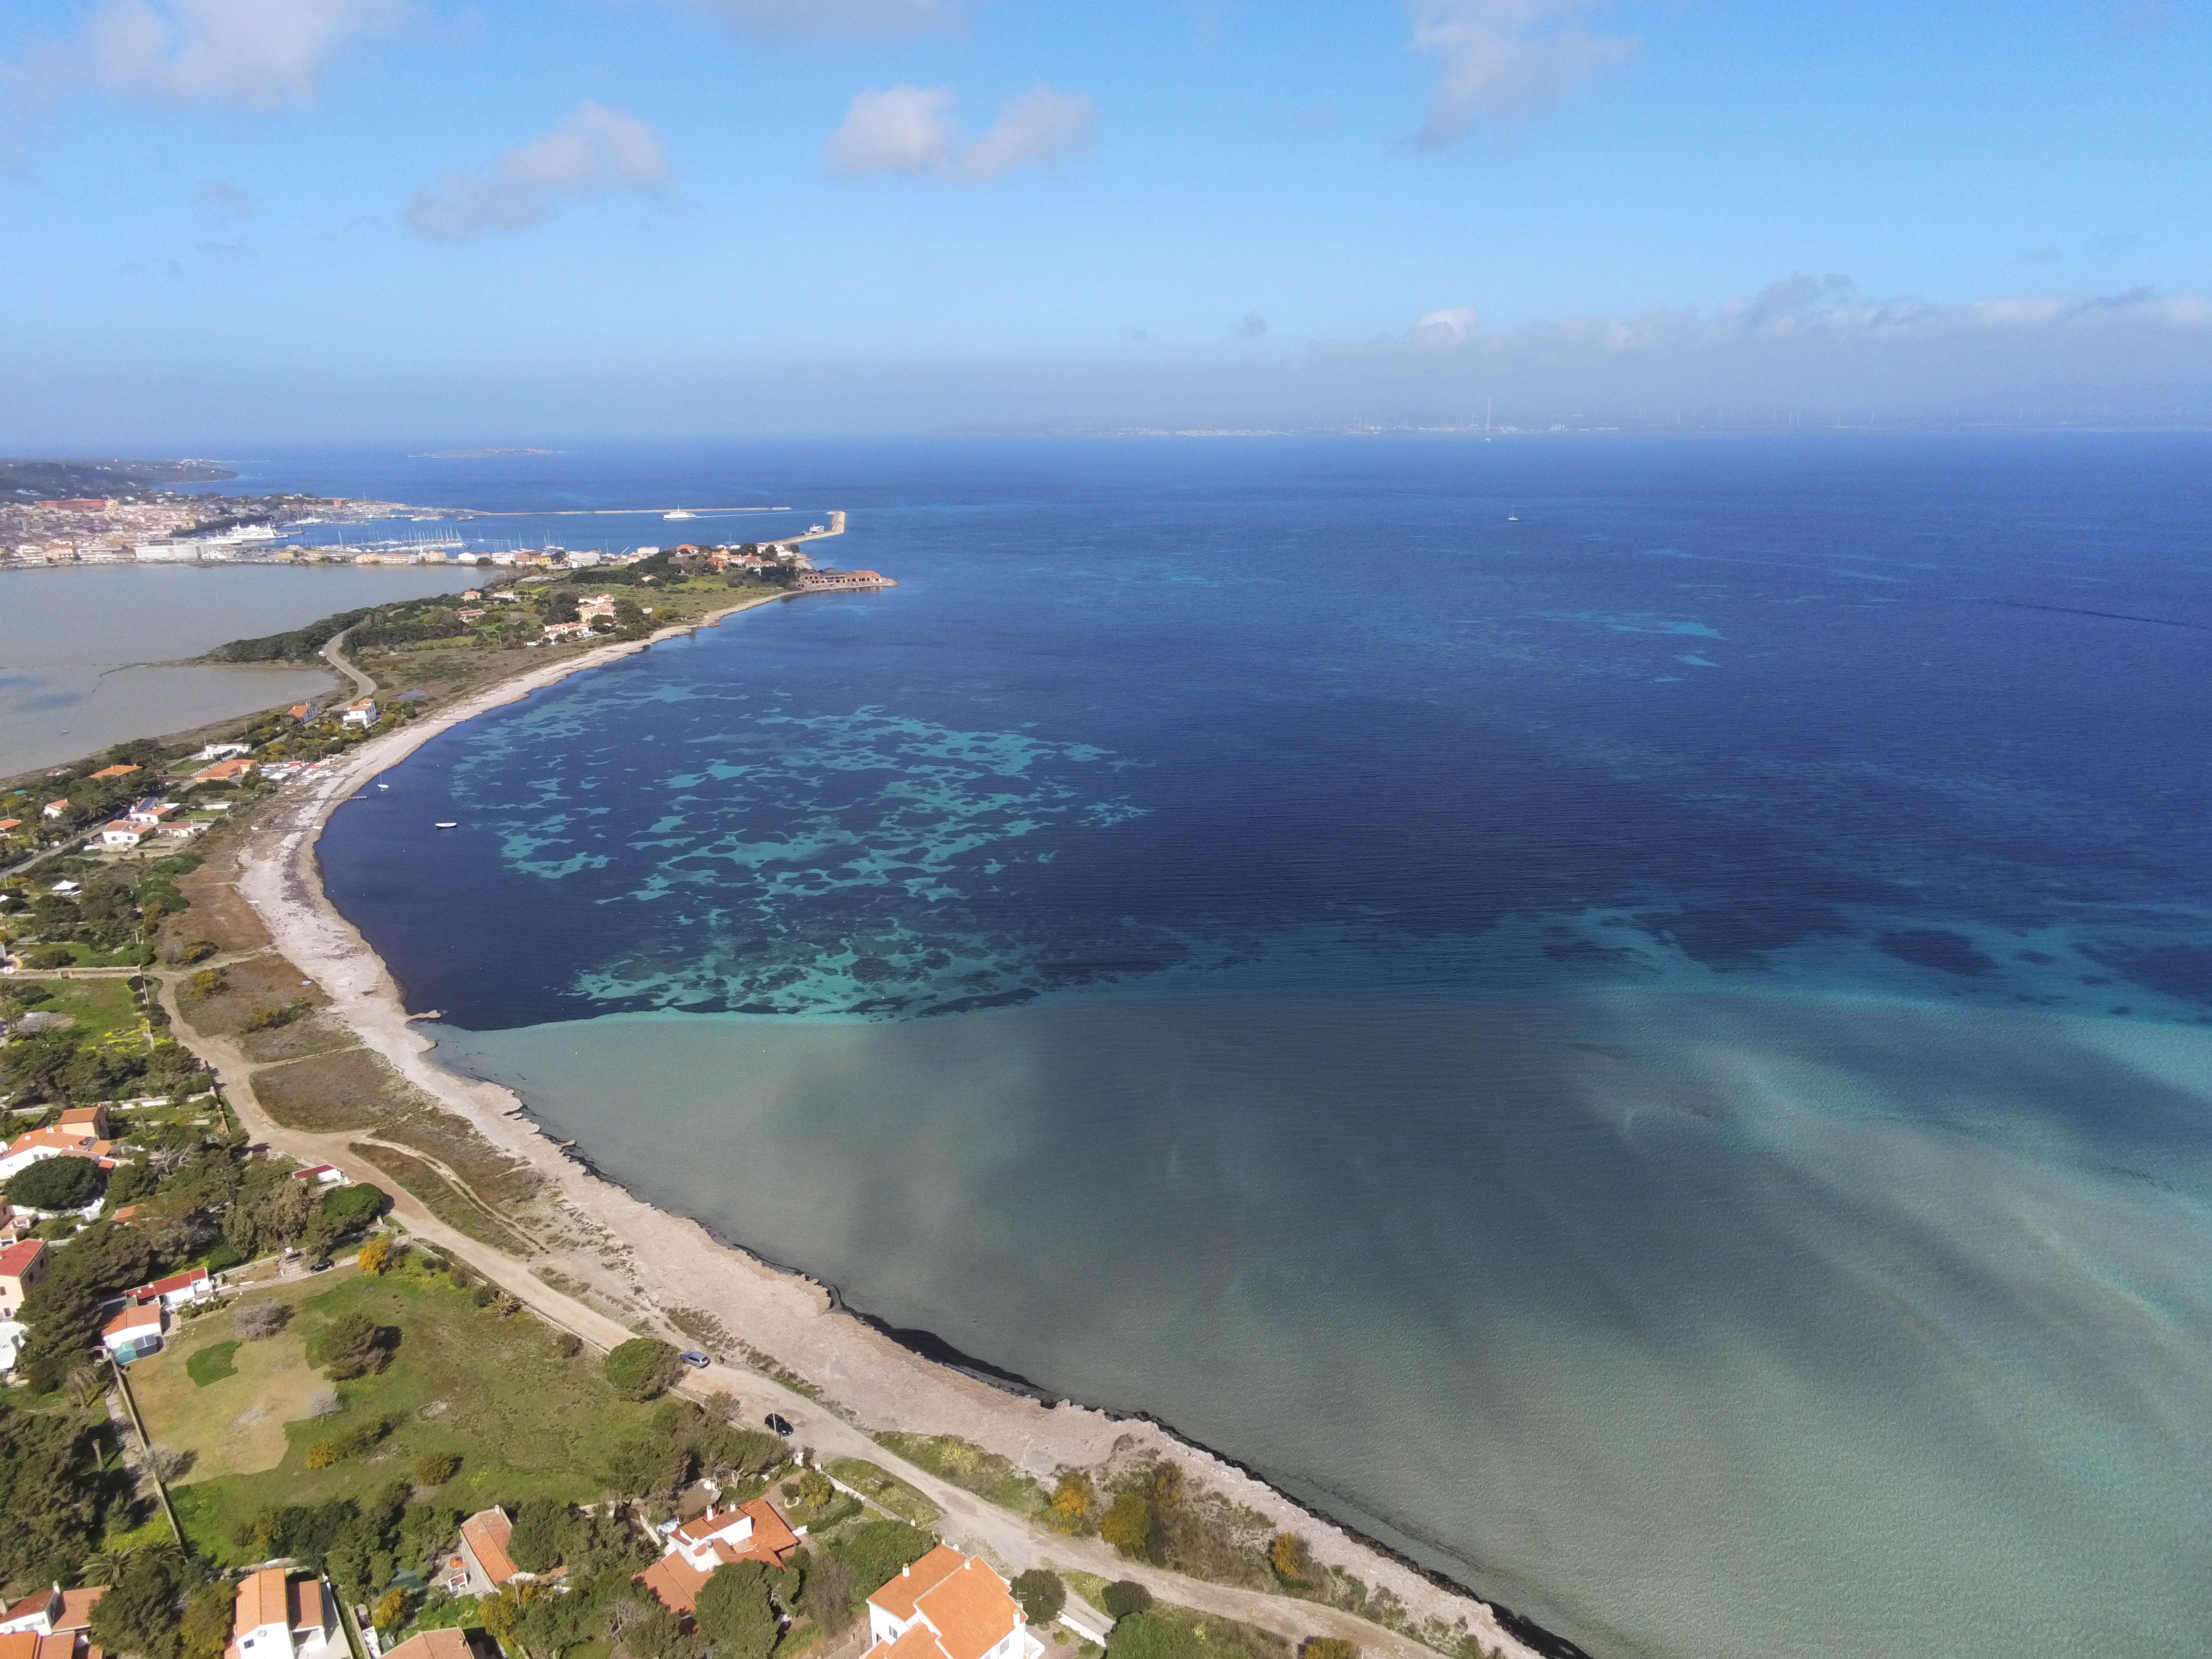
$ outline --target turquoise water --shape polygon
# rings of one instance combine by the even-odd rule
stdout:
[[[507,1081],[614,1176],[841,1289],[852,1304],[1072,1396],[1156,1414],[1609,1659],[2190,1652],[2212,1625],[2211,1419],[2212,796],[2198,736],[2212,715],[2207,441],[2143,438],[816,447],[653,458],[653,477],[696,468],[682,495],[852,507],[838,560],[896,575],[894,592],[781,605],[565,684],[437,739],[334,818],[323,850],[331,891],[441,1028],[448,1061]],[[639,462],[567,460],[563,495],[639,500]],[[555,480],[518,472],[500,487],[542,507]]]

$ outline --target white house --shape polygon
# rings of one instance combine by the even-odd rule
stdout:
[[[269,1567],[252,1574],[239,1586],[234,1604],[233,1640],[224,1650],[224,1659],[342,1659],[349,1649],[338,1625],[335,1598],[326,1594],[319,1578],[309,1577],[294,1582],[282,1567]]]
[[[173,1310],[202,1301],[215,1294],[216,1285],[206,1267],[197,1267],[142,1286],[129,1293],[133,1303],[159,1302],[165,1309]]]
[[[374,698],[365,697],[349,705],[341,716],[341,725],[367,728],[374,725],[380,714]]]
[[[215,761],[246,756],[251,752],[251,745],[246,743],[211,743],[203,747],[192,758],[202,762]]]
[[[148,831],[129,820],[118,820],[105,824],[100,833],[100,842],[105,848],[120,849],[136,848],[144,838]]]
[[[130,1301],[102,1327],[101,1342],[110,1353],[122,1358],[127,1348],[131,1358],[158,1348],[166,1326],[166,1310],[159,1299],[144,1302]]]
[[[0,1635],[28,1635],[40,1639],[33,1644],[0,1648],[10,1659],[18,1655],[49,1659],[50,1656],[82,1656],[87,1653],[86,1634],[94,1608],[108,1590],[107,1585],[63,1590],[57,1583],[46,1592],[34,1592],[9,1605],[0,1614]],[[77,1638],[53,1644],[54,1637]]]
[[[0,1319],[0,1376],[14,1371],[23,1339],[28,1334],[29,1327],[21,1322],[11,1319]]]
[[[981,1560],[940,1544],[867,1598],[872,1644],[866,1659],[1041,1659],[1045,1644],[1026,1629],[1026,1617],[1012,1596],[1007,1582]]]
[[[714,1509],[670,1530],[663,1558],[638,1576],[638,1581],[678,1615],[690,1613],[708,1577],[720,1566],[750,1560],[779,1568],[798,1547],[799,1540],[781,1515],[764,1498],[720,1510]]]
[[[9,1143],[0,1156],[0,1182],[3,1182],[37,1162],[55,1157],[73,1156],[88,1158],[97,1163],[108,1161],[113,1143],[65,1121],[61,1124],[26,1132]]]

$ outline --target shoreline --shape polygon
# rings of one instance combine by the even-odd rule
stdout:
[[[665,1322],[671,1310],[706,1309],[758,1363],[738,1374],[748,1396],[783,1391],[815,1420],[823,1410],[862,1440],[863,1455],[921,1484],[941,1502],[961,1492],[899,1461],[857,1425],[926,1436],[957,1435],[1049,1481],[1059,1466],[1094,1467],[1133,1451],[1182,1462],[1199,1484],[1263,1516],[1277,1529],[1309,1534],[1314,1557],[1394,1599],[1413,1622],[1463,1627],[1510,1659],[1586,1659],[1572,1644],[1280,1491],[1246,1468],[1141,1413],[1124,1413],[1047,1395],[926,1332],[907,1332],[845,1305],[835,1287],[720,1238],[697,1220],[649,1205],[599,1172],[579,1149],[549,1135],[513,1091],[439,1066],[434,1039],[414,1024],[390,969],[325,894],[317,847],[331,813],[377,775],[465,721],[568,678],[766,605],[804,596],[767,593],[641,640],[616,642],[514,677],[350,751],[325,775],[270,803],[239,854],[238,890],[269,931],[273,947],[332,998],[329,1012],[402,1076],[503,1152],[526,1164],[569,1209],[616,1241],[639,1270],[635,1289],[644,1307]],[[1434,1652],[1410,1636],[1300,1598],[1178,1578],[1162,1595],[1190,1601],[1196,1589],[1238,1601],[1261,1595],[1273,1613],[1308,1630],[1352,1621],[1353,1639],[1411,1656]],[[947,1524],[962,1521],[1009,1562],[1074,1559],[1103,1548],[1095,1541],[1031,1534],[1026,1519],[969,1498],[948,1507]],[[602,1328],[616,1322],[535,1277],[510,1257],[524,1300]],[[805,1432],[817,1445],[839,1437],[828,1424],[808,1420]],[[800,1390],[763,1388],[769,1377],[799,1381]],[[1112,1553],[1109,1576],[1133,1569]]]

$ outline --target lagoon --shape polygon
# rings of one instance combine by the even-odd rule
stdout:
[[[75,760],[127,739],[168,734],[327,693],[334,678],[319,669],[259,665],[167,665],[236,639],[271,634],[364,605],[466,588],[481,577],[465,568],[289,568],[228,564],[210,567],[90,566],[0,572],[0,775]]]

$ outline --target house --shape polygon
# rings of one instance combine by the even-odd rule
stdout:
[[[289,707],[285,712],[288,717],[296,721],[303,722],[312,718],[316,711],[313,705],[307,703]]]
[[[82,890],[81,884],[74,881],[64,878],[53,883],[49,890],[57,896],[74,896]]]
[[[335,1598],[326,1592],[319,1577],[292,1580],[282,1567],[268,1567],[253,1573],[240,1584],[234,1603],[233,1642],[224,1650],[224,1659],[343,1659],[350,1650],[339,1627]]]
[[[23,1340],[28,1334],[29,1326],[19,1321],[9,1319],[0,1319],[0,1375],[12,1373],[15,1369]]]
[[[172,1310],[198,1302],[215,1293],[216,1285],[206,1267],[197,1267],[139,1287],[128,1294],[135,1304],[158,1300],[165,1309]]]
[[[167,1322],[166,1310],[159,1300],[143,1303],[127,1300],[122,1310],[112,1316],[102,1328],[101,1340],[107,1351],[123,1364],[159,1349]]]
[[[426,1632],[385,1650],[384,1659],[480,1659],[480,1650],[473,1644],[470,1634],[459,1629],[449,1627]]]
[[[157,838],[168,841],[186,841],[201,833],[209,826],[209,821],[194,817],[194,818],[158,825],[154,833]]]
[[[669,1535],[665,1555],[635,1579],[678,1616],[690,1615],[708,1577],[720,1566],[752,1559],[779,1569],[799,1546],[799,1540],[781,1515],[764,1498],[717,1510],[714,1509],[674,1528]]]
[[[379,716],[378,706],[373,697],[364,697],[349,705],[341,716],[341,725],[367,728],[374,725]]]
[[[456,614],[458,619],[465,623],[471,623],[482,618],[488,612],[482,607],[470,607],[459,610]]]
[[[52,1157],[71,1156],[88,1158],[112,1168],[112,1141],[60,1124],[26,1132],[9,1143],[0,1158],[0,1182],[3,1182],[33,1164]]]
[[[80,1136],[105,1139],[112,1132],[106,1103],[96,1103],[90,1106],[67,1108],[63,1110],[54,1127]]]
[[[90,781],[98,781],[121,779],[142,769],[137,764],[120,763],[106,768],[89,775]]]
[[[580,621],[574,623],[547,624],[544,629],[544,637],[549,641],[589,637],[592,632],[589,622]]]
[[[325,1186],[341,1185],[345,1183],[346,1178],[343,1171],[337,1167],[327,1164],[319,1164],[292,1171],[292,1178]]]
[[[1026,1630],[1026,1617],[1012,1597],[1008,1583],[981,1560],[940,1544],[867,1597],[872,1644],[866,1659],[1042,1659],[1043,1643]]]
[[[226,743],[211,743],[203,747],[192,758],[198,760],[212,762],[245,756],[251,752],[251,745],[246,743],[229,742]]]
[[[242,757],[234,757],[217,762],[192,775],[188,781],[195,785],[209,783],[232,783],[242,779],[255,770],[255,764],[252,760]]]
[[[176,809],[174,804],[155,796],[149,796],[137,802],[124,815],[124,820],[143,830],[150,830]]]
[[[532,1576],[520,1572],[507,1553],[512,1533],[512,1521],[501,1508],[494,1507],[471,1516],[460,1524],[459,1553],[450,1559],[447,1587],[449,1595],[489,1595],[510,1581]]]
[[[89,1645],[88,1628],[93,1607],[108,1592],[106,1585],[64,1591],[56,1583],[47,1592],[34,1592],[10,1604],[0,1614],[0,1659],[99,1659],[100,1650]]]
[[[59,819],[66,816],[71,809],[72,804],[66,797],[45,803],[41,809],[42,817],[50,820]]]
[[[586,622],[598,617],[612,618],[615,611],[615,599],[611,594],[603,593],[578,603],[578,615],[580,619]]]
[[[0,1317],[13,1319],[21,1310],[28,1291],[44,1278],[51,1264],[51,1254],[45,1241],[33,1240],[14,1243],[0,1250]]]
[[[10,834],[24,826],[24,821],[18,818],[0,819],[0,835]]]
[[[104,848],[122,849],[137,848],[149,832],[127,820],[118,820],[104,825],[100,833],[100,842]]]

